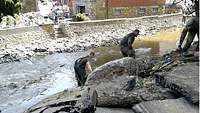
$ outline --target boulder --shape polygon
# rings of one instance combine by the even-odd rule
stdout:
[[[146,102],[143,102],[134,106],[133,105],[133,109],[134,113],[198,113],[198,106],[193,105],[189,103],[184,99],[182,98],[178,98],[180,99],[169,99],[161,101],[158,100]]]
[[[144,62],[147,62],[143,59],[136,59],[138,60],[131,58],[127,57],[125,58],[124,58],[109,62],[99,67],[92,72],[89,76],[86,82],[86,85],[97,92],[98,98],[97,106],[110,107],[129,107],[133,106],[133,105],[143,101],[156,100],[164,99],[165,97],[160,93],[159,89],[156,85],[153,77],[144,78],[140,78],[138,75],[142,72],[143,72],[144,68],[148,68],[148,65]]]
[[[88,77],[87,82],[86,80],[86,85],[95,85],[99,84],[103,82],[109,82],[109,81],[121,76],[135,76],[139,75],[139,73],[149,67],[149,66],[144,59],[137,59],[137,60],[130,57],[126,57],[124,58],[118,59],[107,63],[95,69]]]

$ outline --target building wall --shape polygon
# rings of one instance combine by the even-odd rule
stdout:
[[[143,0],[107,0],[97,0],[95,1],[97,2],[93,3],[92,8],[94,12],[96,18],[94,19],[98,19],[115,18],[133,17],[143,16],[156,15],[164,14],[163,13],[163,7],[165,3],[165,0],[147,0],[149,1]],[[145,9],[145,13],[144,14],[140,13],[141,11],[139,10],[142,10]]]
[[[22,13],[32,12],[37,11],[36,0],[21,0],[22,2]]]
[[[108,3],[110,7],[126,7],[141,6],[147,6],[160,5],[164,5],[165,4],[165,0],[108,0]]]
[[[78,8],[78,6],[85,6],[86,11],[84,12],[92,19],[102,19],[121,18],[145,16],[155,15],[159,15],[171,12],[176,13],[177,11],[177,9],[167,8],[165,6],[165,0],[74,0],[75,2],[73,8],[74,6],[74,15],[78,13],[79,13]]]
[[[65,4],[69,4],[67,3],[71,0],[51,0],[58,3],[58,5]]]
[[[105,0],[97,0],[96,3],[93,3],[92,6],[93,15],[95,15],[95,19],[105,19],[106,17],[106,13]]]
[[[117,7],[109,8],[109,18],[113,18],[126,17],[131,17],[146,16],[155,15],[159,15],[164,13],[163,10],[163,6],[140,6],[140,7],[138,6],[136,7]]]

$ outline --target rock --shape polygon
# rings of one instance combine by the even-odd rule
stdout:
[[[43,100],[35,105],[31,107],[23,113],[53,113],[60,112],[58,113],[63,112],[68,112],[76,110],[77,107],[78,108],[78,106],[76,106],[76,105],[80,99],[81,98],[77,98],[77,95],[79,95],[81,90],[81,89],[76,88],[78,89],[73,89],[67,90],[57,94],[51,96]],[[74,113],[75,113],[75,112],[71,112]],[[80,113],[78,112],[76,113]],[[78,111],[80,110],[77,110]]]
[[[137,83],[136,82],[136,78],[132,78],[134,79],[129,80],[125,86],[126,86],[125,89],[126,91],[130,91],[134,89]]]
[[[86,80],[86,85],[91,85],[98,84],[102,82],[108,82],[114,78],[115,77],[123,76],[124,75],[131,76],[136,75],[138,66],[137,65],[133,66],[131,65],[136,64],[137,64],[136,60],[130,57],[125,57],[127,58],[124,58],[117,60],[109,62],[99,67],[92,72],[88,77],[87,82]]]
[[[17,88],[18,87],[17,84],[13,83],[10,83],[8,86],[8,88],[13,89]]]
[[[138,77],[138,76],[143,69],[149,66],[141,59],[136,60],[134,59],[129,57],[125,57],[127,58],[124,58],[109,62],[99,67],[92,72],[89,76],[86,82],[86,85],[92,89],[97,91],[98,97],[98,101],[97,106],[110,107],[129,107],[140,102],[150,100],[155,100],[164,99],[165,97],[160,93],[159,89],[154,82],[154,79],[150,77],[151,78],[142,78]],[[128,84],[130,83],[132,87],[127,87],[127,83]]]
[[[46,52],[47,50],[45,47],[44,49],[40,48],[39,49],[37,48],[32,51],[37,52]]]
[[[156,83],[162,86],[167,87],[171,89],[180,93],[186,97],[187,99],[188,100],[193,103],[199,103],[199,66],[195,63],[186,63],[186,64],[174,68],[170,71],[165,73],[158,73],[156,77]]]
[[[81,113],[94,113],[96,109],[97,108],[95,108],[97,104],[97,100],[98,96],[96,91],[95,90],[93,91],[90,90],[90,88],[85,88],[85,89],[82,94],[81,97],[81,105],[82,103],[81,108]]]
[[[86,85],[91,85],[98,84],[102,82],[109,82],[111,80],[120,76],[135,76],[139,74],[143,69],[145,69],[149,68],[149,66],[146,62],[148,61],[144,61],[147,59],[138,59],[136,60],[130,57],[125,57],[127,58],[124,58],[112,61],[105,64],[101,66],[96,69],[89,75],[88,74],[88,78],[86,82]]]
[[[143,102],[134,106],[133,105],[133,109],[134,113],[198,113],[198,106],[193,105],[189,103],[185,100],[182,98],[178,99],[171,99],[160,101],[159,100],[155,101]]]

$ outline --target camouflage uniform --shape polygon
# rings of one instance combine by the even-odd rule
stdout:
[[[194,39],[196,34],[197,34],[198,38],[198,43],[197,50],[199,47],[199,17],[192,17],[192,18],[188,20],[185,27],[182,32],[179,45],[179,48],[181,48],[181,46],[187,34],[186,44],[185,42],[185,44],[183,48],[183,51],[186,52],[190,47]]]
[[[134,33],[130,33],[124,37],[121,41],[119,46],[120,46],[121,53],[122,53],[124,57],[129,57],[127,56],[131,57],[134,57],[135,59],[135,51],[132,46],[133,43],[135,39],[136,35]]]
[[[77,80],[78,86],[83,86],[85,83],[87,78],[86,69],[85,71],[86,64],[88,61],[88,57],[90,56],[85,56],[87,57],[79,58],[79,59],[75,61],[74,69],[75,71],[75,75]]]

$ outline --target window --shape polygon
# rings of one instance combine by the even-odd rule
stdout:
[[[119,8],[115,9],[114,10],[114,15],[119,16],[123,14],[123,9]]]
[[[78,13],[82,13],[80,14],[85,13],[85,6],[78,6]]]
[[[152,9],[152,14],[158,14],[158,8],[157,7],[155,8]]]
[[[146,14],[146,8],[139,8],[138,13],[139,16],[145,16]]]

